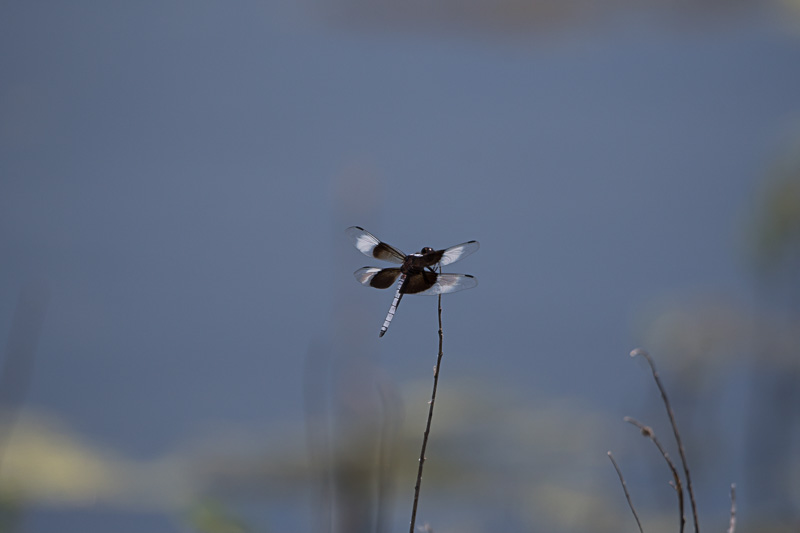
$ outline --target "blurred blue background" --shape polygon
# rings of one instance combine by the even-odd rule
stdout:
[[[406,529],[438,340],[435,297],[406,297],[386,337],[376,337],[393,294],[359,287],[351,272],[371,262],[354,249],[342,230],[358,224],[406,253],[478,239],[481,251],[448,269],[477,276],[477,289],[444,297],[444,362],[418,517],[436,531],[618,531],[634,525],[606,451],[613,449],[650,531],[677,531],[675,501],[662,457],[621,418],[628,414],[647,422],[671,447],[670,430],[646,365],[626,355],[640,344],[651,351],[671,392],[684,436],[705,530],[727,528],[729,483],[737,482],[741,521],[758,531],[796,531],[800,520],[800,339],[800,222],[800,13],[796,2],[612,3],[518,1],[338,2],[1,3],[0,15],[0,334],[9,339],[4,356],[0,528],[16,531],[402,531]]]

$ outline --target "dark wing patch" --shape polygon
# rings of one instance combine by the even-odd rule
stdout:
[[[447,250],[437,250],[439,251],[432,252],[426,255],[426,259],[430,259],[429,265],[434,266],[442,260],[443,255]]]
[[[393,247],[381,241],[372,251],[372,256],[377,259],[395,263],[402,263],[405,259],[405,254]]]
[[[406,275],[406,281],[400,291],[407,294],[415,294],[422,293],[435,285],[439,274],[426,270],[425,270]]]
[[[384,289],[391,287],[399,277],[401,273],[400,268],[388,268],[382,269],[374,267],[365,267],[356,271],[354,275],[361,284],[375,288]]]

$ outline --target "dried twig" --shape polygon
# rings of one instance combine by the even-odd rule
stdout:
[[[628,503],[632,513],[637,523],[640,533],[643,533],[643,529],[639,518],[632,501],[629,493],[627,487],[624,477],[611,452],[609,450],[607,454],[613,465],[618,475]]]
[[[625,417],[624,420],[640,429],[643,436],[650,438],[664,458],[668,465],[673,475],[673,487],[676,491],[678,498],[679,505],[680,533],[683,533],[685,525],[684,496],[681,479],[677,470],[673,462],[656,437],[651,427],[643,425],[643,424],[631,417]]]
[[[651,357],[645,350],[637,348],[630,353],[631,358],[639,355],[643,356],[647,361],[650,367],[654,379],[661,394],[663,402],[667,411],[669,418],[677,444],[683,468],[692,509],[695,533],[699,533],[698,517],[695,499],[688,464],[685,456],[685,452],[675,419],[674,413],[672,409],[666,392],[662,384],[654,363]]]
[[[434,405],[436,397],[440,367],[443,354],[443,340],[442,317],[441,293],[438,298],[438,313],[439,327],[438,331],[439,339],[439,348],[436,366],[434,368],[434,379],[431,399],[429,403],[429,411],[420,454],[418,472],[416,480],[410,528],[410,533],[414,533],[417,510],[425,455],[433,413]]]
[[[736,492],[735,494],[736,485],[732,483],[731,488],[731,506],[729,527],[726,533],[735,533],[736,517]]]

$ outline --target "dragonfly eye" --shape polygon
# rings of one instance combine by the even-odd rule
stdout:
[[[430,253],[434,251],[431,247],[423,247],[421,251],[421,254],[425,254]]]

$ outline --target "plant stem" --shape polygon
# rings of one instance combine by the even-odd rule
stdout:
[[[632,500],[628,491],[626,482],[620,469],[613,456],[610,450],[607,454],[613,465],[619,478],[622,487],[631,511],[635,519],[640,532],[643,533],[643,529],[640,520],[633,504]]]
[[[439,339],[439,348],[437,362],[434,368],[434,379],[431,399],[429,403],[429,408],[426,426],[423,437],[422,445],[420,454],[418,471],[416,481],[412,512],[410,527],[410,533],[414,533],[423,468],[425,460],[425,453],[429,436],[438,383],[439,373],[443,352],[442,306],[441,305],[441,293],[438,298],[438,315],[439,327],[438,331]]]
[[[699,533],[699,523],[697,510],[690,473],[683,445],[672,408],[665,389],[661,381],[654,362],[647,351],[637,348],[631,352],[631,358],[639,355],[643,356],[649,364],[653,378],[659,390],[673,430],[686,480],[687,489],[689,494],[693,517],[695,533]]]

